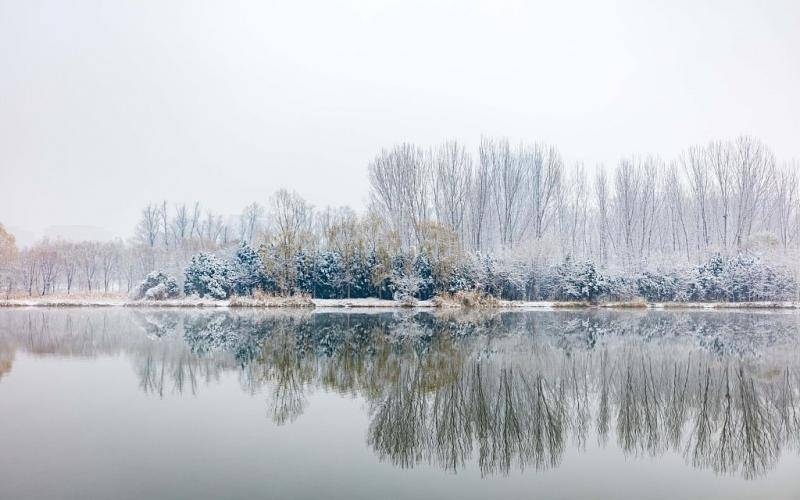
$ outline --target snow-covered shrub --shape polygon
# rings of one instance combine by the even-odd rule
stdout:
[[[597,270],[595,264],[591,261],[587,261],[581,264],[577,264],[569,258],[558,268],[558,274],[560,278],[560,284],[557,299],[574,300],[584,300],[594,302],[604,295],[608,293],[608,279]]]
[[[386,299],[391,298],[392,294],[391,285],[392,266],[391,259],[385,254],[372,250],[368,251],[366,265],[369,270],[370,290],[370,296],[375,296],[379,298]]]
[[[521,300],[525,298],[527,277],[523,265],[518,263],[510,262],[503,265],[498,265],[495,275],[495,286],[500,298],[508,300]]]
[[[638,296],[652,302],[659,302],[678,301],[682,300],[685,296],[684,290],[686,286],[680,274],[673,272],[658,271],[654,272],[648,271],[644,271],[635,277],[636,288],[636,292]]]
[[[630,301],[638,298],[642,298],[638,291],[637,283],[635,278],[623,275],[619,275],[615,276],[609,276],[605,278],[605,290],[604,295],[611,299],[621,301]]]
[[[313,297],[317,297],[315,278],[315,263],[314,255],[310,253],[301,250],[295,257],[296,281],[296,290],[302,294],[308,294]]]
[[[253,291],[261,287],[264,281],[264,267],[260,257],[248,244],[242,243],[237,249],[234,255],[227,264],[227,275],[230,286],[233,292],[238,295],[252,295]]]
[[[422,300],[426,300],[432,298],[434,294],[434,288],[433,269],[430,258],[426,253],[422,252],[416,255],[413,261],[413,274],[419,278],[419,284],[416,296]]]
[[[419,292],[422,281],[420,277],[412,272],[409,273],[395,273],[392,277],[393,299],[405,304],[410,304],[414,302]]]
[[[474,271],[469,262],[463,262],[454,266],[450,275],[444,278],[448,281],[441,286],[448,294],[455,294],[459,292],[465,292],[475,290],[475,282]]]
[[[792,275],[788,270],[770,266],[754,256],[739,254],[727,261],[723,274],[727,292],[727,300],[734,301],[759,301],[790,300],[796,297],[796,285]]]
[[[334,251],[322,251],[317,254],[316,263],[313,276],[317,297],[322,298],[341,298],[341,286],[344,280],[344,274],[340,255]]]
[[[263,244],[259,246],[258,253],[263,265],[262,289],[269,294],[276,294],[279,292],[280,278],[280,268],[275,246]]]
[[[374,296],[372,280],[372,269],[369,254],[364,255],[362,252],[358,251],[347,261],[345,272],[345,295],[351,298],[364,298]]]
[[[537,268],[531,269],[528,281],[529,295],[532,300],[548,300],[558,297],[561,284],[561,277],[558,271],[561,266],[542,266]]]
[[[136,288],[131,295],[132,299],[137,300],[145,299],[150,300],[161,300],[178,297],[179,293],[179,289],[178,284],[175,278],[161,271],[155,271],[148,274],[145,278]]]
[[[687,280],[685,296],[690,300],[705,301],[730,301],[734,302],[757,301],[772,301],[791,300],[796,297],[797,289],[796,281],[788,270],[768,265],[755,256],[744,254],[739,254],[728,258],[717,255],[712,256],[709,261],[693,269]]]
[[[393,269],[390,280],[390,287],[393,293],[393,299],[408,304],[414,303],[419,293],[422,282],[422,278],[418,275],[411,259],[405,255],[399,254],[393,257]]]
[[[752,257],[740,254],[724,262],[722,274],[723,289],[725,290],[725,299],[736,302],[757,300],[757,292],[762,286],[765,269],[759,260]],[[766,298],[763,296],[758,298]]]
[[[224,299],[228,297],[230,288],[228,279],[226,266],[212,254],[208,253],[200,253],[193,256],[185,271],[184,291],[186,295],[191,295],[196,294],[202,297],[208,296],[215,299]]]
[[[723,276],[725,263],[722,257],[718,254],[711,257],[708,262],[701,265],[696,268],[689,283],[688,295],[691,300],[707,301],[712,301],[725,300],[727,296]]]
[[[479,254],[476,256],[475,269],[475,285],[476,291],[485,293],[493,296],[498,297],[500,293],[500,288],[498,285],[497,268],[497,264],[494,258],[490,255],[483,255]]]
[[[798,283],[793,273],[789,270],[780,266],[777,267],[769,266],[765,269],[762,282],[759,286],[757,292],[759,296],[767,297],[765,300],[791,301],[798,299]]]

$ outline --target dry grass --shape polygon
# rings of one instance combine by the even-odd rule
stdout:
[[[124,300],[128,298],[127,293],[121,292],[103,292],[95,291],[91,292],[79,291],[79,292],[47,294],[43,296],[37,293],[30,295],[25,292],[13,292],[7,296],[3,292],[2,298],[6,300],[26,300],[30,301],[49,300],[69,301],[86,300]]]
[[[26,293],[21,293],[11,294],[6,298],[0,300],[0,307],[35,306],[60,307],[96,307],[122,305],[127,301],[127,295],[122,293],[108,292],[78,292],[80,293],[62,294],[55,294],[42,296],[37,294],[31,296]]]
[[[628,309],[644,309],[649,307],[649,304],[643,299],[633,299],[635,300],[612,302],[608,302],[599,304],[599,307],[605,308]]]
[[[315,307],[315,306],[309,295],[302,294],[287,296],[275,296],[266,294],[262,292],[255,292],[251,297],[235,296],[229,300],[229,307],[289,307],[294,308]]]
[[[503,306],[501,301],[494,297],[483,293],[471,291],[459,291],[454,294],[438,295],[431,300],[436,308],[498,308]]]

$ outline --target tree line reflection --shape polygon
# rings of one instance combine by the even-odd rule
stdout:
[[[798,318],[795,314],[627,312],[566,312],[467,314],[396,313],[374,314],[238,311],[95,310],[91,311],[15,310],[0,314],[0,379],[11,370],[16,350],[42,355],[89,357],[124,353],[133,359],[141,390],[160,397],[170,394],[197,394],[205,384],[219,379],[227,372],[237,373],[242,389],[251,394],[268,393],[270,417],[279,425],[300,417],[316,389],[363,397],[371,417],[366,440],[380,458],[403,468],[426,463],[457,471],[474,460],[483,474],[507,474],[513,469],[558,467],[568,447],[585,448],[589,442],[616,446],[626,455],[656,457],[668,452],[680,453],[691,466],[751,478],[767,473],[785,452],[797,452],[800,441],[800,373],[797,352]]]

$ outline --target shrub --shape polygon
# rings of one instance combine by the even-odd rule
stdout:
[[[148,299],[146,300],[161,300],[178,297],[179,293],[179,288],[176,279],[159,270],[148,274],[145,278],[136,288],[132,294],[134,300]]]
[[[592,302],[596,302],[599,298],[607,293],[609,288],[608,279],[597,270],[595,264],[591,261],[587,261],[581,264],[576,264],[570,259],[566,259],[564,263],[560,266],[557,273],[559,278],[560,284],[558,292],[558,299],[574,300],[584,300]]]

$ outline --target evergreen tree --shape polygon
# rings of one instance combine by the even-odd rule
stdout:
[[[315,256],[302,250],[297,253],[295,260],[296,276],[296,290],[301,293],[309,294],[314,298],[318,297],[316,278]]]
[[[262,287],[265,280],[264,266],[260,257],[251,247],[244,242],[237,248],[231,260],[227,263],[229,282],[233,292],[238,295],[251,295],[255,289]]]
[[[193,256],[185,271],[184,294],[189,295],[197,294],[202,297],[208,296],[215,299],[224,299],[228,297],[230,288],[226,266],[212,254],[208,253],[200,253]]]

